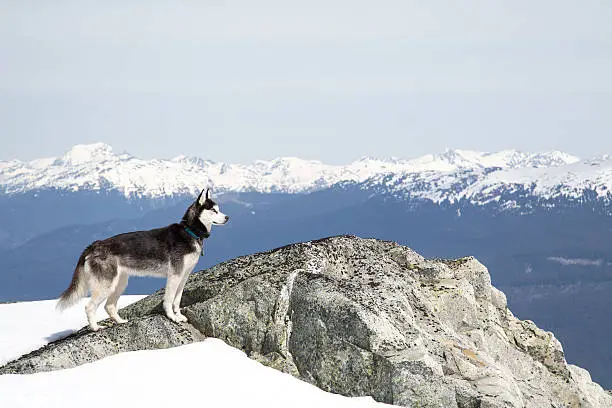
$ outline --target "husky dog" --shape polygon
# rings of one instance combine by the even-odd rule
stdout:
[[[211,198],[210,189],[202,190],[196,201],[190,205],[180,223],[175,223],[163,228],[120,234],[104,240],[94,242],[85,249],[79,259],[71,283],[60,297],[57,307],[62,310],[73,305],[90,291],[91,299],[85,307],[90,329],[97,332],[100,328],[95,319],[96,308],[106,299],[105,309],[110,317],[117,323],[127,323],[117,313],[117,301],[127,285],[129,275],[167,277],[163,304],[163,308],[168,318],[175,322],[186,322],[187,318],[180,312],[180,304],[183,290],[188,277],[203,252],[203,240],[209,237],[212,225],[222,225],[228,223],[229,217],[219,211],[219,207]]]

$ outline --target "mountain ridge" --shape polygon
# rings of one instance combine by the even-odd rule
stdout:
[[[439,180],[456,181],[465,184],[462,178],[466,175],[490,189],[489,179],[504,183],[504,178],[497,174],[491,178],[492,173],[512,174],[527,169],[534,171],[557,173],[572,172],[571,166],[582,163],[586,170],[593,166],[603,166],[610,169],[603,176],[586,172],[587,177],[577,181],[594,180],[602,193],[612,182],[612,158],[607,156],[585,161],[564,152],[528,153],[512,150],[490,153],[453,149],[408,160],[395,158],[385,159],[365,157],[346,165],[330,165],[314,160],[306,160],[294,157],[283,157],[271,160],[258,160],[249,165],[216,162],[195,157],[180,156],[170,159],[141,159],[126,153],[116,154],[110,145],[102,143],[76,145],[63,156],[29,161],[0,161],[0,193],[13,194],[42,189],[55,189],[73,191],[114,189],[127,197],[134,196],[154,198],[196,193],[202,186],[211,185],[220,191],[274,193],[303,193],[324,189],[340,183],[375,183],[385,176],[409,177],[433,182],[433,190],[440,191],[446,189],[444,183],[438,188]],[[421,196],[436,202],[436,193]],[[409,183],[395,187],[405,190],[412,189]],[[466,190],[461,196],[477,195],[471,190]],[[557,177],[563,183],[567,178]],[[525,183],[524,178],[517,181]]]

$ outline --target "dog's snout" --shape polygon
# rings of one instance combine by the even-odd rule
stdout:
[[[225,215],[225,222],[229,221],[229,216]]]

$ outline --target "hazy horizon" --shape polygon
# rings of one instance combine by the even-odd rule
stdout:
[[[316,161],[320,161],[326,164],[340,165],[347,164],[367,158],[386,160],[396,159],[403,160],[409,160],[421,158],[427,155],[438,155],[443,154],[449,151],[470,152],[474,152],[484,154],[494,154],[503,151],[510,151],[514,150],[524,153],[533,154],[558,152],[568,154],[581,159],[589,159],[600,155],[591,156],[585,157],[576,155],[571,152],[552,149],[536,151],[531,151],[516,149],[503,149],[496,151],[488,151],[447,147],[441,151],[429,152],[415,156],[386,156],[366,155],[350,159],[347,162],[333,163],[326,162],[315,157],[291,156],[281,156],[265,158],[255,158],[249,161],[232,161],[224,163],[249,165],[256,161],[268,161],[276,159],[288,159],[293,158]],[[112,153],[116,155],[127,154],[140,159],[149,160],[155,159],[170,160],[181,156],[194,157],[202,159],[220,162],[220,161],[207,157],[182,153],[172,156],[142,156],[126,150],[119,150],[107,143],[103,142],[94,142],[86,144],[79,143],[64,151],[42,157],[37,157],[30,159],[25,159],[17,157],[9,159],[0,159],[0,161],[4,161],[17,160],[22,162],[26,162],[34,160],[41,160],[61,157],[70,151],[74,147],[80,145],[89,146],[102,143],[111,147]]]

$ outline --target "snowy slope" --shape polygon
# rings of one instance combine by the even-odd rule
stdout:
[[[190,406],[227,407],[263,406],[270,407],[365,407],[386,406],[368,398],[349,398],[325,392],[309,384],[253,361],[242,352],[227,345],[219,340],[211,338],[199,343],[169,349],[124,353],[71,369],[27,375],[0,375],[0,407],[35,407],[60,408],[80,407],[97,408],[141,406],[156,407],[186,407]],[[54,301],[37,302],[0,305],[0,323],[3,343],[0,349],[5,356],[5,348],[28,343],[31,349],[38,348],[40,335],[52,337],[78,326],[73,318],[54,318]],[[123,304],[134,302],[139,297],[131,297],[119,300]],[[21,321],[21,326],[4,324],[8,321]],[[84,314],[81,307],[71,309]],[[27,325],[33,329],[24,329]]]
[[[438,201],[448,200],[452,202],[465,198],[475,203],[484,203],[498,199],[502,193],[521,190],[547,198],[562,196],[578,197],[587,190],[595,191],[598,196],[607,196],[612,183],[612,157],[608,156],[582,161],[566,153],[555,151],[544,153],[528,153],[512,150],[489,153],[461,150],[451,150],[410,160],[364,158],[347,165],[328,165],[317,161],[286,157],[268,161],[257,161],[250,165],[220,163],[191,157],[181,156],[168,160],[143,160],[127,154],[115,154],[110,146],[99,143],[90,145],[77,145],[61,157],[22,162],[17,160],[0,162],[0,190],[8,194],[48,188],[54,188],[73,191],[110,189],[119,191],[127,196],[164,197],[188,193],[193,195],[203,186],[212,185],[219,191],[244,191],[297,193],[323,189],[339,183],[362,183],[365,188]]]
[[[377,191],[384,194],[392,194],[397,197],[426,199],[438,203],[445,201],[454,203],[464,199],[473,204],[481,205],[493,202],[508,206],[511,196],[531,197],[541,200],[550,200],[560,198],[574,200],[593,196],[608,199],[612,198],[612,160],[607,158],[573,162],[563,165],[544,167],[467,168],[450,171],[399,172],[374,176],[363,183],[362,188]]]
[[[55,310],[56,300],[47,300],[41,301],[0,304],[0,362],[0,366],[24,354],[37,349],[54,340],[65,337],[87,324],[84,307],[88,300],[82,299],[77,305],[60,313]],[[124,307],[143,298],[143,295],[130,295],[121,297],[118,303],[118,307]],[[108,317],[102,307],[96,312],[99,320]]]

